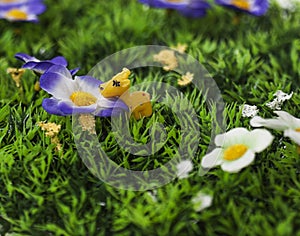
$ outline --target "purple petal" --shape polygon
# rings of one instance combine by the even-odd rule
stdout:
[[[104,117],[118,116],[119,115],[123,112],[125,111],[121,109],[106,108],[108,109],[104,109],[99,111],[95,114],[95,116]]]
[[[58,109],[58,102],[60,101],[54,98],[45,98],[44,100],[43,98],[42,106],[48,113],[56,115],[64,116],[65,114],[61,111]]]
[[[52,64],[52,66],[45,72],[47,73],[49,72],[58,74],[64,77],[70,78],[71,80],[72,76],[69,70],[65,67],[60,65],[56,65]]]
[[[67,67],[68,64],[66,59],[62,56],[58,56],[50,60],[50,62],[57,65],[61,65]]]
[[[40,87],[47,92],[57,98],[65,99],[66,98],[71,95],[73,90],[74,91],[73,83],[74,81],[60,74],[56,73],[48,72],[46,72],[41,76],[40,81]]]
[[[70,72],[72,76],[76,74],[80,69],[79,67],[77,68],[73,68],[75,69],[70,70]]]
[[[34,2],[30,3],[27,5],[26,6],[28,10],[28,12],[27,10],[28,14],[32,14],[37,15],[42,13],[46,10],[46,6],[41,2]]]
[[[103,83],[102,81],[98,80],[91,76],[87,75],[83,76],[79,76],[75,77],[81,80],[82,81],[83,81],[88,84],[92,86],[93,87],[99,87],[99,85]]]
[[[40,74],[42,74],[46,71],[52,66],[53,66],[53,64],[49,62],[27,62],[29,63],[25,63],[22,67],[22,68],[29,69],[30,69]]]
[[[113,108],[119,108],[127,111],[129,110],[128,107],[121,99],[117,98],[110,98],[112,99],[108,99],[115,102]]]
[[[146,4],[152,7],[159,8],[163,8],[174,9],[176,10],[186,6],[189,3],[183,2],[185,3],[176,2],[178,3],[173,2],[169,2],[165,0],[139,0],[140,3]]]
[[[36,58],[28,55],[29,54],[21,53],[17,53],[16,55],[15,53],[15,58],[21,60],[25,62],[26,62],[32,61],[37,62],[41,61]]]
[[[37,63],[37,65],[32,68],[32,70],[37,72],[41,74],[42,74],[46,71],[51,67],[53,66],[53,64],[49,62],[39,62],[41,63]]]

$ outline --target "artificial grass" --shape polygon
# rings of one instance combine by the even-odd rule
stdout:
[[[17,235],[299,235],[300,222],[299,218],[300,190],[299,168],[300,160],[295,144],[278,132],[272,132],[275,137],[273,144],[265,151],[257,155],[254,163],[237,174],[224,173],[218,166],[202,176],[198,172],[201,159],[206,152],[210,142],[213,116],[206,106],[202,94],[192,86],[182,88],[177,86],[172,74],[159,70],[135,70],[134,83],[145,81],[161,81],[175,86],[189,98],[199,116],[200,132],[199,146],[193,159],[194,169],[190,177],[182,180],[177,179],[164,186],[152,191],[133,191],[117,189],[102,182],[91,173],[80,158],[73,138],[71,117],[60,117],[48,114],[41,107],[42,99],[50,96],[43,91],[35,92],[34,85],[39,78],[30,71],[26,71],[22,79],[22,88],[17,88],[5,70],[9,67],[20,67],[21,63],[14,59],[14,53],[25,52],[41,59],[49,59],[58,55],[66,56],[70,68],[80,67],[80,75],[87,74],[96,63],[119,50],[140,45],[174,45],[185,42],[188,46],[187,53],[197,59],[212,75],[221,91],[225,104],[226,130],[238,127],[250,128],[249,119],[242,117],[239,106],[245,103],[257,105],[263,117],[272,117],[273,113],[265,104],[273,99],[273,94],[280,89],[286,92],[294,92],[292,99],[284,103],[282,109],[298,117],[300,99],[299,92],[300,54],[299,9],[288,13],[273,4],[266,16],[257,18],[216,6],[203,19],[187,19],[174,12],[170,14],[160,9],[149,9],[135,1],[95,1],[47,0],[48,10],[40,16],[39,24],[0,22],[0,84],[0,226],[0,234],[10,233]],[[97,118],[97,130],[103,147],[114,161],[123,167],[138,170],[156,168],[169,160],[183,138],[171,110],[159,104],[154,104],[154,116],[140,121],[130,121],[131,134],[136,141],[143,143],[149,141],[148,128],[156,121],[164,122],[167,132],[167,143],[161,151],[145,159],[129,154],[118,146],[111,130],[110,118]],[[38,121],[49,121],[61,124],[62,129],[58,136],[62,143],[62,152],[57,152],[50,140],[37,125]],[[212,206],[200,212],[195,212],[191,200],[200,189],[214,195]]]

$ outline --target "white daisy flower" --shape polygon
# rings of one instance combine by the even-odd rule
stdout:
[[[189,160],[184,160],[179,163],[178,163],[176,167],[177,167],[177,177],[180,179],[187,178],[190,171],[191,172],[193,168],[193,165],[191,161]]]
[[[234,128],[228,132],[220,134],[215,137],[215,143],[218,147],[203,157],[201,163],[202,167],[206,169],[221,165],[222,170],[233,173],[240,171],[243,168],[249,165],[254,161],[255,157],[255,153],[259,153],[268,147],[272,143],[273,137],[270,132],[264,129],[258,129],[250,131],[244,128]]]
[[[263,119],[262,117],[258,116],[253,117],[250,121],[250,125],[254,127],[264,127],[276,130],[283,131],[284,131],[284,136],[288,137],[298,144],[299,146],[300,144],[300,119],[295,117],[284,111],[275,111],[273,112],[279,116],[273,119]]]

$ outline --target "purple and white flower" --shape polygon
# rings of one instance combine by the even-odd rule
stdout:
[[[238,10],[246,12],[253,15],[259,16],[264,15],[267,11],[269,7],[269,0],[215,0],[216,4],[217,4],[228,7]]]
[[[114,115],[123,110],[128,110],[128,108],[120,99],[116,98],[107,99],[102,96],[99,90],[99,86],[102,82],[90,76],[75,76],[74,80],[70,72],[66,67],[59,65],[53,65],[40,77],[40,87],[54,97],[44,99],[42,103],[43,108],[49,113],[63,116],[82,113],[89,113],[97,116],[101,116],[105,117]]]
[[[149,5],[149,6],[157,8],[172,9],[177,11],[183,15],[189,17],[201,17],[205,15],[207,10],[211,6],[204,0],[139,0],[141,3]]]
[[[46,10],[46,6],[44,5],[42,0],[0,0],[0,18],[2,19],[6,19],[9,21],[22,21],[37,22],[38,20],[37,14],[38,15],[42,13]]]

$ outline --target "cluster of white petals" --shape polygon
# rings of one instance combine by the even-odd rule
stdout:
[[[299,146],[300,144],[300,119],[295,117],[284,111],[274,111],[274,112],[278,117],[271,119],[265,119],[259,116],[257,116],[253,117],[250,121],[250,125],[254,127],[264,127],[276,130],[282,131],[284,132],[284,136],[288,137],[298,144]]]
[[[281,107],[284,101],[291,99],[291,98],[293,94],[293,92],[291,92],[291,94],[284,93],[283,91],[279,90],[274,94],[275,98],[272,102],[267,103],[266,106],[267,106],[273,110],[281,110]]]

